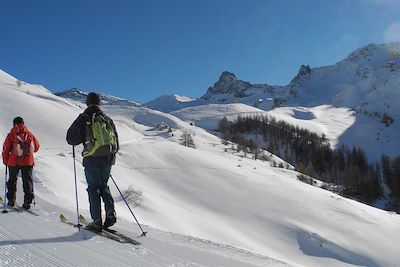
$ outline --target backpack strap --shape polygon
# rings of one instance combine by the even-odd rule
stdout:
[[[95,114],[94,112],[91,116],[85,113],[82,113],[83,120],[84,126],[84,140],[83,145],[87,145],[88,143],[93,142],[93,136],[91,136],[91,131],[90,126],[93,122],[93,121]]]

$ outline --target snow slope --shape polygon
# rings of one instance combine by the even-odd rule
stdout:
[[[42,216],[36,217],[26,213],[21,214],[12,211],[5,215],[1,213],[0,232],[0,266],[142,266],[251,266],[289,266],[283,263],[250,252],[200,239],[161,231],[154,229],[148,229],[151,233],[148,238],[135,238],[142,243],[139,247],[128,244],[123,244],[112,241],[83,230],[79,231],[71,226],[59,223],[56,215],[60,212],[60,208],[46,203],[44,208],[35,209]],[[118,229],[135,237],[132,225],[125,222],[119,222]],[[40,199],[41,206],[46,202]]]
[[[399,261],[400,237],[400,216],[370,207],[298,181],[294,171],[270,167],[270,163],[241,157],[223,146],[218,138],[169,114],[138,107],[106,107],[106,111],[114,118],[121,140],[121,150],[112,174],[123,191],[131,186],[143,192],[143,204],[133,210],[149,232],[149,237],[139,239],[144,244],[136,248],[104,240],[96,236],[83,240],[82,234],[58,222],[57,217],[60,212],[66,213],[69,218],[74,218],[75,205],[71,148],[65,144],[65,134],[68,127],[82,110],[77,103],[53,95],[42,87],[26,84],[18,86],[13,78],[0,71],[0,132],[4,137],[11,126],[12,117],[21,115],[43,146],[37,156],[34,178],[39,213],[43,216],[33,218],[26,214],[1,214],[0,227],[0,258],[3,265],[15,266],[29,262],[36,266],[43,266],[44,257],[59,265],[72,265],[197,266],[277,266],[287,264],[294,266],[395,266]],[[132,220],[122,201],[117,201],[118,229],[134,236],[140,234],[140,230],[129,224]],[[79,155],[77,168],[80,208],[84,215],[88,216],[86,184]],[[186,148],[178,144],[180,134],[185,131],[192,132],[197,149]],[[157,127],[162,122],[173,128],[173,136]],[[113,195],[118,196],[114,186],[110,185]],[[0,185],[0,192],[5,189]]]
[[[246,104],[227,104],[223,105],[213,104],[187,108],[170,113],[186,121],[190,121],[201,127],[211,131],[218,129],[218,122],[224,117],[231,121],[236,120],[238,116],[271,116],[279,120],[283,120],[291,124],[307,129],[320,135],[324,134],[330,142],[333,148],[337,145],[340,137],[355,123],[356,119],[353,111],[346,108],[336,108],[332,106],[326,105],[308,108],[304,107],[284,107],[278,108],[268,111],[261,110],[247,105]],[[360,140],[362,146],[365,140]]]
[[[196,100],[194,99],[189,97],[176,95],[164,95],[155,99],[144,104],[146,107],[153,108],[165,112],[169,112],[186,107],[187,105],[191,105],[191,102]]]
[[[186,108],[172,112],[173,115],[185,121],[194,123],[198,126],[211,131],[218,129],[218,123],[224,116],[231,120],[236,120],[238,116],[267,115],[300,127],[319,134],[320,135],[325,134],[333,148],[343,143],[352,146],[362,147],[367,154],[369,161],[380,160],[382,153],[392,156],[399,156],[400,139],[397,134],[400,130],[400,122],[395,122],[388,128],[378,121],[362,114],[357,114],[354,110],[343,107],[337,107],[330,105],[323,105],[312,107],[297,106],[289,107],[281,107],[266,111],[250,106],[238,103],[236,104],[212,104]]]

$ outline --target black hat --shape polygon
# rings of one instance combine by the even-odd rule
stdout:
[[[19,124],[24,124],[24,122],[23,118],[19,117],[17,117],[13,119],[13,123],[14,125]]]
[[[100,101],[101,101],[100,95],[99,95],[96,93],[92,92],[88,94],[86,100],[86,104],[87,106],[94,105],[100,105]]]

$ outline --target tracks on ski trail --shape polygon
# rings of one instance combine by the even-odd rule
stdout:
[[[60,222],[55,215],[59,212],[56,208],[47,210],[35,209],[40,216],[34,216],[28,213],[10,212],[6,214],[0,214],[0,266],[32,266],[36,267],[61,266],[147,266],[179,266],[183,267],[228,266],[234,267],[249,266],[253,267],[270,266],[289,266],[271,259],[214,243],[166,232],[153,230],[151,235],[140,240],[143,245],[136,246],[126,243],[113,242],[103,237],[93,233],[82,231]],[[131,228],[131,224],[120,220],[117,228],[130,235],[135,234],[127,228]]]
[[[39,267],[58,266],[129,266],[128,260],[120,257],[111,256],[103,251],[107,245],[104,240],[93,238],[92,236],[83,234],[75,229],[61,227],[58,223],[49,222],[50,218],[39,217],[26,213],[21,213],[11,212],[6,214],[1,214],[0,235],[0,266],[41,266]],[[103,246],[96,246],[99,242]]]
[[[57,256],[27,240],[19,229],[19,227],[15,227],[19,230],[13,229],[15,224],[5,227],[0,227],[0,266],[16,266],[24,263],[28,265],[33,263],[38,266],[75,266],[68,261]],[[2,216],[15,216],[17,213],[10,213]],[[19,218],[27,222],[29,218]],[[33,216],[27,214],[25,216]],[[16,216],[21,216],[21,213]]]

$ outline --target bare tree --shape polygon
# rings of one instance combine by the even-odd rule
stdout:
[[[123,195],[125,199],[128,203],[134,207],[137,207],[141,205],[143,201],[142,195],[143,195],[142,191],[137,190],[135,189],[131,186],[129,186],[129,188],[122,192]],[[121,196],[118,200],[122,200]]]
[[[181,145],[183,145],[187,147],[196,148],[194,141],[192,137],[191,133],[187,132],[184,132],[181,136],[179,140]]]

